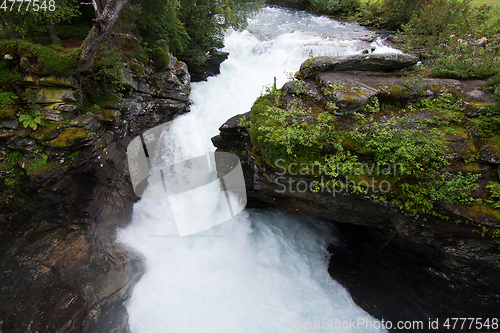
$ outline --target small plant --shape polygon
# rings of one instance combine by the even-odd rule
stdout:
[[[250,128],[251,124],[251,120],[250,117],[243,116],[240,120],[239,125],[244,128]]]
[[[471,192],[480,187],[476,182],[481,175],[482,174],[476,174],[468,173],[464,175],[460,171],[454,178],[450,173],[446,172],[443,174],[439,175],[438,179],[431,180],[428,193],[431,200],[437,200],[450,203],[469,204],[476,203],[476,199],[471,197]]]
[[[21,159],[22,155],[20,152],[16,151],[14,151],[8,155],[8,160],[9,166],[13,169],[17,166],[20,159]]]
[[[327,101],[326,105],[326,109],[331,112],[334,112],[338,110],[339,108],[336,104],[336,103],[329,101]]]
[[[492,207],[496,209],[500,209],[500,184],[496,182],[489,182],[489,184],[485,187],[491,191],[491,193],[490,198],[485,201],[491,205],[491,207]]]
[[[406,76],[403,80],[404,84],[404,88],[409,91],[412,91],[421,92],[424,86],[423,79],[422,75],[416,74],[418,75],[414,75]]]
[[[11,105],[13,105],[18,98],[19,98],[15,93],[7,91],[5,91],[2,89],[0,89],[0,107],[5,107]]]
[[[362,109],[363,111],[367,111],[371,113],[378,113],[376,112],[380,111],[380,105],[379,101],[377,97],[375,97],[371,102],[365,105]]]
[[[19,112],[17,115],[19,116],[19,122],[22,123],[25,128],[31,127],[34,131],[35,130],[39,127],[37,126],[42,124],[42,120],[40,112],[38,109],[31,109],[31,110],[24,113]]]
[[[345,90],[346,89],[341,83],[341,81],[337,81],[337,82],[328,84],[328,87],[323,87],[322,90],[323,95],[326,97],[334,98],[336,96],[336,92],[341,90]]]
[[[298,95],[303,94],[306,92],[307,85],[305,81],[301,79],[300,79],[295,82],[296,93],[294,94]]]

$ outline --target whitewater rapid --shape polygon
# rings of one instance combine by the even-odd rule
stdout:
[[[192,332],[243,333],[308,332],[381,332],[380,323],[357,306],[343,287],[331,279],[327,270],[330,255],[325,248],[332,242],[336,242],[328,225],[319,219],[289,215],[275,209],[245,210],[232,219],[207,230],[181,238],[168,200],[142,199],[134,205],[133,220],[127,228],[118,231],[118,240],[142,253],[146,259],[146,272],[134,288],[132,296],[126,304],[129,315],[130,328],[133,333],[147,333],[164,332],[187,333]],[[177,118],[169,133],[164,136],[155,153],[155,161],[181,160],[203,155],[204,151],[214,151],[210,138],[218,134],[218,127],[234,115],[248,111],[255,100],[276,78],[278,86],[284,84],[305,59],[311,56],[353,54],[374,46],[376,52],[393,51],[377,40],[370,44],[352,38],[371,36],[371,32],[353,23],[342,23],[326,18],[286,9],[266,7],[250,21],[246,30],[228,32],[223,43],[230,56],[221,66],[221,74],[206,81],[192,84],[191,99],[193,103],[190,113]],[[209,218],[217,215],[219,209],[212,190],[206,188],[204,204],[198,205],[189,200],[176,204],[175,209]],[[349,325],[354,321],[366,321],[369,325]]]

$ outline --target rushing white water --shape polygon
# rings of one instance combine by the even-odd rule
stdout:
[[[126,304],[130,317],[131,331],[136,333],[173,332],[177,333],[200,332],[234,333],[239,332],[292,332],[306,330],[310,332],[334,331],[338,332],[383,331],[369,326],[379,327],[380,323],[356,306],[344,288],[330,278],[327,272],[329,255],[325,249],[332,240],[328,228],[320,220],[289,215],[274,209],[246,210],[231,220],[202,232],[186,237],[179,237],[169,201],[143,199],[134,205],[133,221],[126,229],[119,231],[118,239],[146,256],[146,272],[134,289],[132,297]],[[191,98],[194,104],[190,115],[179,117],[156,151],[155,161],[181,160],[201,155],[205,149],[214,150],[209,139],[218,133],[218,127],[231,116],[248,111],[265,86],[272,84],[275,76],[279,86],[287,81],[287,72],[295,72],[304,60],[310,56],[360,53],[365,48],[376,46],[375,52],[390,50],[377,41],[372,44],[353,39],[372,34],[356,24],[342,24],[336,21],[295,11],[275,8],[266,8],[250,21],[246,31],[228,33],[225,39],[225,50],[231,54],[222,65],[221,74],[204,82],[192,84]],[[208,218],[220,211],[213,190],[206,189],[204,205],[195,205],[191,202],[176,203],[175,210]],[[349,325],[353,321],[368,320],[369,325]]]

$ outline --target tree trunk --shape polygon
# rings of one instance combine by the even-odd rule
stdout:
[[[61,40],[59,38],[55,27],[51,19],[47,17],[46,21],[51,41],[54,44],[61,44]]]
[[[90,31],[82,45],[82,49],[78,61],[77,71],[80,72],[90,70],[93,64],[95,55],[100,45],[106,41],[117,36],[110,36],[109,32],[112,26],[117,19],[121,11],[127,4],[128,0],[109,0]]]

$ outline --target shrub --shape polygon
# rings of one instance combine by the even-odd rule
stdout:
[[[492,26],[484,22],[490,14],[491,7],[486,6],[476,7],[471,6],[470,0],[459,1],[451,0],[434,0],[415,12],[411,20],[408,24],[403,25],[404,33],[399,34],[400,39],[410,49],[423,49],[427,55],[428,61],[432,69],[432,75],[442,77],[449,77],[462,79],[471,78],[483,78],[495,75],[500,70],[500,55],[499,38]]]
[[[410,21],[414,12],[421,8],[426,6],[427,4],[431,4],[435,0],[383,0],[381,1],[377,1],[371,4],[371,8],[376,12],[386,24],[388,28],[393,29],[399,29],[403,25]]]
[[[4,107],[9,105],[13,105],[18,98],[19,98],[15,93],[7,91],[0,89],[0,107]]]
[[[494,99],[499,103],[500,103],[500,73],[499,71],[496,75],[489,79],[489,81],[488,81],[492,89]]]
[[[359,10],[361,5],[360,0],[311,0],[311,4],[316,11],[323,13],[330,14],[334,14],[345,13],[350,15]]]

